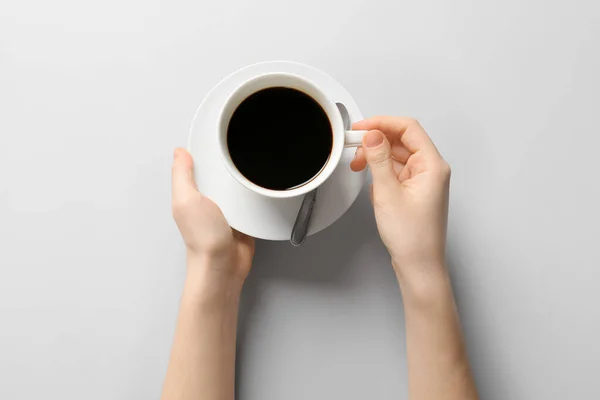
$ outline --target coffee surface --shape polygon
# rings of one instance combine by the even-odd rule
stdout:
[[[287,190],[308,182],[318,174],[329,159],[333,143],[333,136],[330,121],[322,107],[310,96],[298,90],[282,87],[274,87],[261,90],[251,95],[242,102],[234,112],[227,130],[227,142],[229,153],[234,164],[241,174],[256,185],[273,190]]]

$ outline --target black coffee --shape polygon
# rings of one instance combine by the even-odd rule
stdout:
[[[231,159],[241,174],[256,185],[273,190],[286,190],[307,182],[318,174],[329,158],[332,148],[333,138],[331,125],[325,111],[314,99],[298,90],[282,87],[273,87],[256,92],[243,101],[235,111],[229,123],[227,134],[227,142]]]

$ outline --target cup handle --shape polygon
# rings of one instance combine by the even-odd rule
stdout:
[[[366,130],[346,130],[345,133],[345,147],[358,147],[362,146],[362,142],[363,138],[368,131]]]

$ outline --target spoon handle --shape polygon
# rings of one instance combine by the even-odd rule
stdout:
[[[306,194],[303,200],[299,211],[292,230],[290,241],[294,246],[298,246],[302,245],[306,238],[308,233],[308,229],[316,198],[317,189],[316,189]]]

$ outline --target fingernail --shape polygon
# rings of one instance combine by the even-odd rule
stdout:
[[[381,132],[377,131],[370,131],[365,138],[365,146],[371,148],[376,147],[382,144],[384,139],[383,135]]]
[[[174,159],[178,159],[176,158],[178,157],[180,153],[178,148],[177,147],[174,151],[173,156]]]

